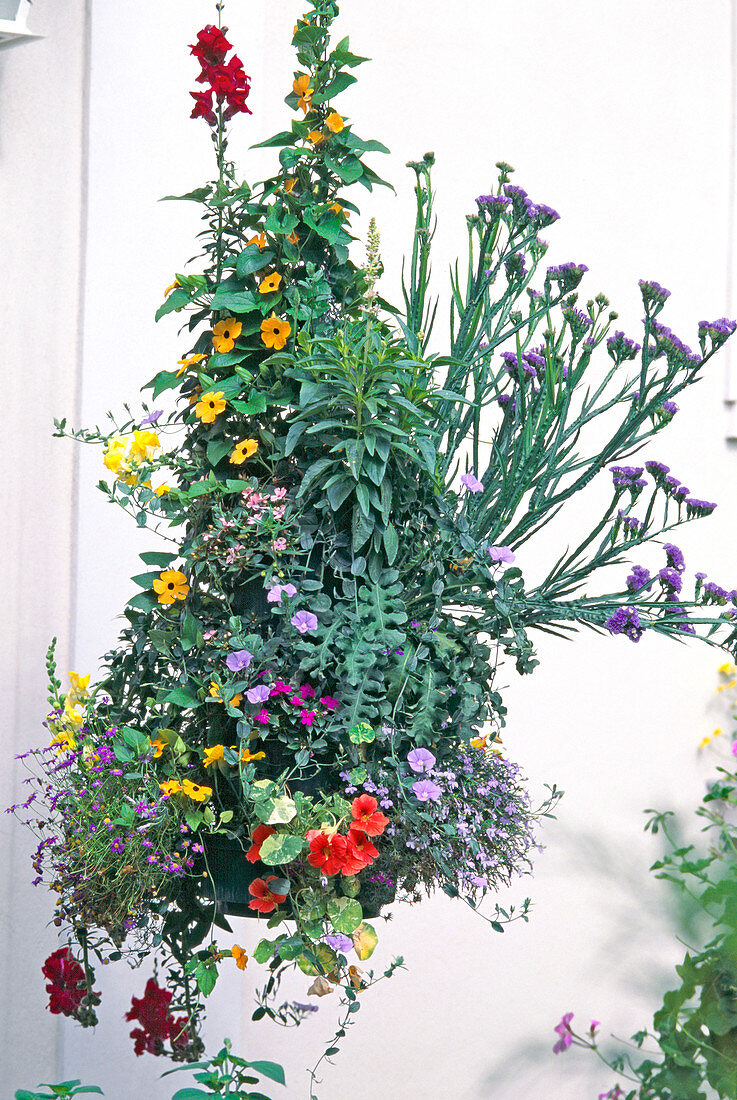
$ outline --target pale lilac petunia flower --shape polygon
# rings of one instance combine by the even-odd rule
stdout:
[[[270,690],[268,686],[261,684],[249,689],[245,693],[245,697],[250,703],[255,704],[264,703],[269,698]]]
[[[235,672],[248,668],[253,658],[253,654],[246,649],[232,652],[226,658],[226,665],[230,671]]]
[[[347,954],[354,946],[353,941],[350,937],[339,933],[325,936],[325,942],[329,947],[335,951],[339,951]]]
[[[140,428],[145,428],[143,427],[154,425],[163,414],[163,410],[154,410],[145,418],[140,421]]]
[[[317,617],[314,613],[304,610],[300,610],[293,615],[290,621],[293,626],[302,634],[316,630],[318,626],[318,621]]]
[[[424,748],[417,748],[410,751],[407,757],[407,760],[412,770],[419,773],[426,773],[431,771],[435,765],[436,759],[434,755],[428,750]]]
[[[480,493],[484,491],[484,485],[477,479],[472,471],[469,472],[461,476],[461,482],[471,493]]]
[[[432,781],[425,779],[414,783],[412,788],[415,795],[418,800],[423,802],[432,801],[438,801],[442,795],[442,791],[440,787]]]
[[[515,559],[515,555],[508,547],[502,546],[491,546],[487,551],[492,561],[499,562],[512,563]]]
[[[270,588],[266,598],[268,603],[277,603],[281,604],[283,596],[290,598],[297,594],[297,588],[291,583],[285,584],[277,584]]]

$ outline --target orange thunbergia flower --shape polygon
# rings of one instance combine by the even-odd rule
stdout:
[[[153,587],[158,597],[158,602],[163,605],[173,604],[177,599],[184,600],[189,592],[189,586],[185,575],[177,570],[163,570],[158,577],[153,580]]]
[[[299,96],[298,105],[306,115],[310,107],[310,99],[315,89],[309,86],[310,80],[309,74],[301,74],[293,83],[293,92]]]
[[[223,760],[224,748],[223,744],[218,744],[205,749],[204,763],[204,767],[207,768],[218,762]]]
[[[180,369],[177,373],[177,377],[179,377],[193,365],[207,358],[206,354],[197,354],[183,358],[177,361]]]
[[[336,112],[332,112],[326,117],[325,124],[330,131],[337,134],[343,130],[345,124],[343,118]]]
[[[296,177],[290,177],[285,180],[284,184],[284,188],[285,192],[290,193],[294,188],[297,182]]]
[[[188,779],[184,779],[181,786],[183,793],[194,801],[205,802],[212,794],[212,788],[195,784]]]
[[[260,250],[263,250],[266,246],[266,237],[265,232],[262,232],[253,236],[246,241],[246,245],[257,244]]]
[[[268,318],[264,319],[261,324],[261,337],[266,347],[270,347],[277,351],[283,349],[291,332],[291,326],[288,321],[278,318],[273,314]]]
[[[242,327],[242,323],[232,318],[228,318],[220,321],[214,326],[212,340],[215,350],[220,353],[224,353],[230,351],[234,347],[235,341],[241,333]]]
[[[294,231],[286,237],[286,240],[296,246],[299,242],[299,237],[296,231]]]
[[[231,956],[235,959],[237,968],[241,970],[245,970],[248,960],[248,956],[245,950],[241,946],[234,944],[231,950]]]
[[[202,395],[195,408],[195,415],[205,423],[210,424],[226,409],[226,402],[222,391],[212,391]]]
[[[168,744],[161,738],[150,739],[151,745],[155,750],[153,755],[153,759],[160,758]]]
[[[340,203],[336,202],[331,205],[329,209],[337,215],[342,214],[347,223],[350,219],[350,212],[344,209]]]
[[[175,289],[181,286],[176,278],[175,281],[166,289],[164,293],[164,297],[168,297],[169,294]]]
[[[227,701],[231,707],[239,707],[242,700],[242,693],[239,692],[234,695]]]
[[[161,790],[165,796],[170,796],[181,792],[183,788],[181,784],[176,780],[169,780],[159,784]]]
[[[198,383],[187,397],[188,403],[190,406],[196,403],[199,399],[202,392],[202,388]]]
[[[262,279],[258,288],[260,294],[269,294],[278,291],[282,278],[281,274],[277,272],[273,272]]]
[[[250,438],[245,438],[238,443],[230,456],[229,461],[231,464],[240,465],[247,459],[253,456],[256,452],[258,448],[258,444],[257,440]]]
[[[326,136],[318,130],[313,130],[308,133],[307,138],[313,145],[317,145],[324,141]]]

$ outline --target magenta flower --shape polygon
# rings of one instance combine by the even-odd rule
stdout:
[[[339,705],[338,700],[329,696],[320,697],[320,702],[328,711],[332,711],[336,709]]]
[[[413,784],[413,791],[417,799],[422,802],[433,801],[438,801],[442,794],[441,788],[431,780],[421,780]]]
[[[572,1032],[570,1027],[570,1023],[574,1014],[571,1012],[563,1015],[560,1022],[555,1026],[554,1030],[560,1037],[553,1047],[553,1052],[557,1054],[565,1051],[572,1045]]]
[[[593,1037],[600,1026],[600,1021],[592,1019],[590,1025],[589,1034]]]
[[[253,658],[253,654],[247,650],[242,650],[231,652],[226,659],[226,665],[230,671],[235,672],[248,668]]]
[[[268,711],[264,708],[254,716],[254,720],[264,725],[268,723],[269,719],[269,715]]]
[[[461,483],[472,493],[480,493],[484,491],[484,486],[474,475],[473,470],[461,476]]]
[[[291,583],[285,584],[277,584],[271,587],[268,592],[266,598],[268,603],[276,603],[281,604],[283,596],[291,598],[297,594],[297,588]]]
[[[427,773],[431,771],[435,765],[436,759],[434,755],[428,750],[424,748],[417,748],[410,751],[407,756],[407,760],[412,770],[418,773]]]
[[[304,682],[299,689],[299,693],[302,699],[314,698],[317,694],[312,686]]]
[[[253,704],[263,703],[269,698],[270,690],[267,685],[261,684],[249,689],[245,692],[246,699]]]
[[[316,711],[309,711],[304,709],[300,712],[301,722],[302,724],[309,727],[312,725],[316,716]]]
[[[488,548],[487,552],[493,562],[499,562],[512,563],[515,559],[515,555],[508,547],[502,546],[493,546]]]
[[[304,610],[300,610],[293,615],[290,621],[293,626],[297,629],[299,633],[304,634],[316,630],[318,626],[318,619],[314,613]]]

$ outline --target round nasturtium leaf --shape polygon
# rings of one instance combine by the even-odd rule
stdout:
[[[318,944],[314,949],[314,953],[324,973],[329,974],[334,970],[337,964],[337,954],[326,944]],[[297,959],[297,964],[302,972],[310,976],[315,976],[320,972],[314,964],[304,955],[300,955]]]
[[[371,725],[366,722],[361,722],[350,728],[348,732],[349,739],[356,744],[369,743],[375,740],[375,733]]]
[[[357,956],[362,962],[370,957],[374,950],[378,942],[378,936],[373,926],[363,921],[352,933],[352,937]]]

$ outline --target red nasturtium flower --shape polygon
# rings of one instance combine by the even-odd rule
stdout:
[[[351,813],[354,820],[351,825],[351,829],[365,832],[368,836],[377,836],[381,835],[389,822],[389,818],[379,811],[377,800],[368,794],[364,794],[352,800]]]
[[[311,830],[306,833],[310,851],[308,857],[308,862],[313,866],[321,870],[325,875],[330,876],[340,873],[349,857],[349,853],[347,837],[336,833],[332,835],[323,831]]]
[[[143,998],[132,997],[131,1008],[126,1015],[125,1020],[141,1022],[142,1027],[132,1030],[129,1034],[134,1040],[134,1052],[138,1056],[146,1052],[156,1055],[163,1053],[163,1044],[170,1037],[175,1020],[168,1014],[168,1007],[173,995],[170,991],[160,988],[153,977],[147,981]],[[177,1028],[175,1035],[179,1036],[181,1021],[177,1021]]]
[[[269,836],[274,834],[276,830],[270,826],[263,824],[259,824],[255,829],[252,835],[252,844],[246,855],[246,859],[251,862],[257,862],[260,858],[260,849],[265,839]]]
[[[361,831],[352,826],[348,834],[348,840],[361,863],[361,867],[366,866],[378,858],[379,853],[377,849],[370,839],[366,832]]]
[[[52,953],[45,961],[42,967],[42,974],[50,981],[45,987],[50,996],[48,1008],[52,1014],[63,1014],[67,1016],[75,1016],[82,1000],[87,993],[83,966],[74,957],[69,947],[63,947]]]
[[[271,891],[268,884],[272,881],[276,880],[277,875],[270,875],[266,879],[258,878],[253,881],[249,886],[249,891],[252,895],[253,899],[249,904],[249,908],[265,914],[272,912],[278,904],[282,903],[286,899],[286,895],[278,894]]]

